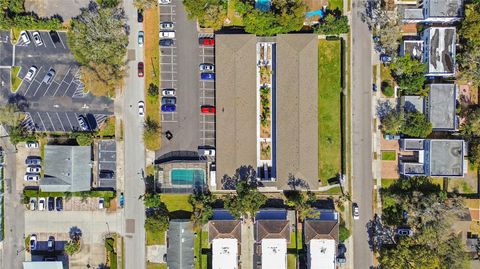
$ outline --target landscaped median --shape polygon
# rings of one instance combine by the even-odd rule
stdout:
[[[13,66],[11,70],[11,90],[12,92],[16,92],[22,81],[22,79],[18,77],[18,74],[20,70],[20,66]]]
[[[144,18],[144,30],[146,38],[145,37],[144,52],[144,64],[145,84],[146,94],[145,92],[146,107],[144,133],[144,139],[145,147],[149,150],[158,150],[161,145],[160,104],[159,90],[160,84],[160,59],[159,36],[159,8],[155,7],[145,11]]]
[[[319,155],[319,174],[322,185],[327,185],[329,179],[335,178],[341,171],[341,77],[341,40],[319,40],[318,51],[318,111]]]

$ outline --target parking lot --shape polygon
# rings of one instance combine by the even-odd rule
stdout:
[[[77,118],[79,114],[92,114],[97,121],[94,125],[99,125],[107,116],[113,114],[113,103],[111,99],[96,97],[84,92],[84,86],[80,79],[80,66],[76,62],[68,47],[65,32],[57,32],[39,31],[42,44],[38,45],[34,42],[32,32],[28,32],[30,43],[25,42],[20,38],[14,49],[14,65],[21,67],[17,77],[22,78],[22,82],[14,94],[2,87],[3,95],[8,97],[9,102],[15,102],[28,114],[23,125],[30,130],[66,132],[79,129]],[[31,79],[24,79],[28,71],[32,66],[37,70]],[[51,81],[47,81],[46,76],[49,71],[53,74]],[[2,58],[8,58],[8,54],[2,54]]]
[[[116,145],[115,140],[102,140],[98,142],[98,157],[97,186],[103,188],[111,188],[116,189]],[[113,177],[109,178],[101,177],[100,174],[101,171],[113,171]]]
[[[200,118],[200,146],[215,146],[215,114],[207,114],[201,113]],[[215,81],[202,80],[200,79],[200,106],[207,105],[215,105]],[[200,58],[200,63],[205,63],[214,64],[215,60],[214,47],[199,46],[200,52],[199,56]],[[199,34],[199,38],[206,37],[212,38],[215,36],[211,35]],[[198,76],[200,78],[200,70]]]

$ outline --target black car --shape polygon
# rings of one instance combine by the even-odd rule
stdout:
[[[138,23],[142,23],[143,21],[143,10],[139,9],[137,11],[137,21]]]
[[[164,46],[166,47],[173,46],[174,44],[174,40],[172,39],[160,39],[159,44],[160,42],[160,46]]]
[[[162,105],[168,104],[171,105],[175,105],[176,103],[176,98],[174,97],[163,97],[161,101],[162,103]]]
[[[61,197],[57,197],[56,200],[56,210],[58,211],[62,211],[63,209],[63,198]]]
[[[61,41],[59,36],[57,32],[55,31],[50,31],[49,33],[51,38],[54,43],[60,43]]]
[[[54,199],[55,201],[54,197],[49,197],[48,200],[48,211],[53,211],[54,209]]]
[[[114,172],[110,170],[100,170],[99,177],[99,178],[104,179],[112,179],[114,175]]]
[[[49,238],[47,242],[47,249],[49,252],[53,252],[55,249],[55,238],[53,236],[49,236]]]

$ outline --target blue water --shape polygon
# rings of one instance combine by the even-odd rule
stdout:
[[[307,18],[318,15],[321,18],[325,17],[324,16],[324,11],[320,9],[319,10],[308,12],[307,11],[306,16]]]
[[[173,185],[201,185],[205,184],[205,171],[202,169],[172,169],[170,175],[171,181]]]
[[[256,0],[255,3],[255,8],[260,10],[264,12],[266,12],[270,10],[271,6],[271,0]]]

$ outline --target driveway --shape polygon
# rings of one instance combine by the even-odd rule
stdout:
[[[55,15],[61,16],[64,21],[68,20],[79,15],[80,13],[80,9],[87,7],[90,0],[25,0],[24,6],[27,12],[32,12],[36,13],[40,17],[51,17]]]

